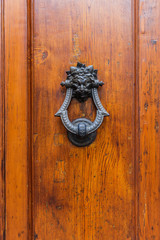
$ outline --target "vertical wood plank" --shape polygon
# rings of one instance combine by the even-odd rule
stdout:
[[[140,141],[139,136],[139,0],[135,0],[134,3],[134,43],[135,41],[134,50],[134,59],[135,65],[134,63],[135,69],[135,114],[135,124],[134,129],[135,127],[134,146],[134,154],[135,158],[134,167],[134,177],[135,197],[134,204],[135,208],[135,223],[134,221],[135,229],[135,239],[138,240],[138,234],[139,224],[138,226],[139,218],[139,212],[138,205],[139,207],[138,190],[138,183],[139,163],[139,145]]]
[[[134,22],[133,18],[134,12],[133,1],[129,0],[106,1],[102,0],[88,1],[62,0],[58,1],[54,0],[34,0],[33,39],[33,145],[33,177],[34,199],[33,203],[34,213],[34,239],[101,240],[107,239],[112,240],[131,240],[135,239],[134,218],[134,203],[135,197],[134,190],[134,126],[135,120],[134,97]],[[98,131],[96,141],[88,147],[82,148],[75,147],[68,141],[66,132],[60,120],[53,116],[62,104],[65,94],[65,89],[61,89],[60,82],[66,78],[65,71],[76,64],[78,60],[87,65],[92,64],[98,69],[98,78],[106,83],[103,88],[99,90],[101,101],[110,114],[110,118],[106,119]],[[70,118],[74,119],[83,115],[93,120],[96,113],[91,101],[81,105],[73,100],[69,113]]]
[[[139,1],[139,51],[139,99],[140,121],[140,152],[139,167],[138,190],[139,202],[138,206],[139,212],[139,230],[138,239],[143,240],[153,239],[158,240],[160,239],[160,171],[160,29],[159,25],[160,21],[160,1],[156,0],[155,1],[150,0],[146,1]]]
[[[23,0],[14,0],[16,1],[6,0],[5,3],[5,150],[6,172],[6,240],[21,239],[28,240],[28,196],[27,155],[27,107],[28,95],[27,72],[27,1]]]
[[[32,5],[33,1],[29,0],[27,0],[27,52],[28,56],[27,60],[27,64],[28,84],[28,137],[28,147],[27,151],[28,159],[28,203],[28,240],[32,240],[33,238],[32,231],[33,233],[32,227],[33,229],[33,218],[32,199],[32,163],[33,165],[32,158],[32,112],[32,66],[32,29],[33,25],[32,20],[32,9],[33,11]]]
[[[3,12],[3,1],[1,1],[0,6],[0,50],[0,239],[3,239],[5,232],[4,233],[5,229],[5,174],[4,149],[4,69],[4,58],[3,54],[4,46],[4,40],[3,21],[4,20],[3,17],[4,17]]]

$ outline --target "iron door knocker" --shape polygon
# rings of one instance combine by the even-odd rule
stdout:
[[[87,67],[85,65],[78,62],[76,67],[71,67],[69,72],[67,70],[67,77],[66,81],[61,83],[61,85],[66,87],[67,90],[65,99],[62,105],[58,111],[55,115],[56,117],[60,117],[68,133],[68,137],[71,142],[76,146],[81,147],[89,145],[95,140],[96,136],[96,131],[102,123],[105,116],[109,116],[109,114],[102,105],[98,95],[98,87],[105,84],[97,79],[97,71],[92,65]],[[71,122],[68,117],[68,113],[67,110],[72,98],[76,98],[80,102],[86,101],[91,96],[97,109],[96,117],[93,123],[85,118],[79,118]]]

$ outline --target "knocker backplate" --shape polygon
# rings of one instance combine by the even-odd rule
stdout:
[[[83,137],[81,137],[75,134],[70,132],[71,131],[67,131],[67,134],[69,139],[71,143],[79,147],[89,146],[95,139],[96,137],[96,133],[97,135],[96,131]],[[91,121],[85,118],[79,118],[75,120],[72,123],[73,125],[78,126],[78,124],[83,123],[87,124],[86,125],[86,126],[90,126],[92,123]]]

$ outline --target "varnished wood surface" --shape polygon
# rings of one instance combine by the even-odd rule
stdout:
[[[139,133],[140,139],[140,147],[139,170],[139,175],[137,180],[139,184],[139,229],[138,239],[142,240],[147,239],[152,239],[159,240],[160,238],[160,197],[160,125],[160,30],[159,26],[160,18],[160,1],[148,1],[140,2],[139,20],[140,18],[139,35],[139,98],[140,120],[140,129]]]
[[[3,67],[4,67],[3,54],[3,47],[2,49],[3,43],[3,39],[4,37],[2,33],[3,19],[3,4],[1,4],[0,7],[0,12],[1,16],[0,21],[0,31],[1,35],[0,42],[0,168],[1,166],[0,171],[0,239],[3,239],[4,233],[5,215],[5,181],[4,174],[5,176],[4,150],[4,77],[3,79],[4,74]]]
[[[1,38],[0,51],[1,55],[0,74],[0,161],[1,165],[0,180],[0,239],[7,240],[23,239],[28,240],[126,240],[160,240],[160,228],[159,224],[160,214],[160,140],[159,127],[160,123],[159,104],[160,100],[159,59],[160,54],[159,37],[160,5],[158,1],[118,0],[114,1],[98,0],[84,0],[80,1],[70,0],[27,0],[3,0],[1,4]],[[87,65],[93,64],[98,70],[98,78],[106,83],[99,91],[101,102],[110,114],[99,128],[95,142],[87,148],[77,148],[68,141],[66,131],[60,120],[54,116],[64,100],[65,90],[60,86],[60,82],[65,80],[66,75],[65,71],[76,64],[78,60]],[[80,104],[74,99],[69,108],[69,116],[71,120],[82,116],[94,120],[95,116],[95,108],[90,98],[86,103]]]
[[[131,1],[75,1],[71,0],[55,1],[46,1],[34,0],[33,61],[33,180],[34,191],[33,202],[34,213],[33,218],[35,238],[40,239],[77,240],[134,239],[135,235],[134,216],[134,69],[133,8]],[[66,78],[66,72],[72,65],[76,65],[78,60],[87,65],[92,64],[98,69],[98,78],[106,83],[99,91],[101,101],[110,114],[110,117],[105,119],[98,132],[96,141],[90,146],[81,149],[74,146],[68,141],[66,132],[60,120],[53,116],[62,104],[65,94],[65,89],[61,89],[60,82]],[[93,121],[93,116],[90,102],[80,105],[75,100],[70,108],[70,119],[86,114]]]
[[[28,96],[27,71],[27,5],[25,0],[14,0],[16,1],[5,0],[4,9],[4,33],[5,41],[3,46],[5,59],[4,73],[5,81],[5,185],[6,199],[5,208],[6,214],[5,235],[4,239],[10,240],[21,239],[28,240],[28,185],[27,142],[27,100]]]

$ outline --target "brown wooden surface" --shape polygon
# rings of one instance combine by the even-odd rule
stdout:
[[[35,0],[34,4],[33,63],[33,140],[33,159],[34,213],[33,217],[35,238],[40,239],[74,240],[134,239],[134,148],[134,68],[133,7],[131,1],[75,1],[71,0],[55,1],[45,1]],[[91,146],[80,149],[74,146],[68,141],[66,132],[60,120],[54,117],[54,115],[64,100],[65,89],[61,89],[60,82],[66,78],[66,72],[72,65],[76,65],[77,61],[88,64],[93,64],[98,70],[99,79],[105,82],[104,88],[99,89],[101,101],[110,114],[98,131],[97,139]],[[75,100],[70,108],[70,119],[75,118],[85,113],[89,118],[93,120],[92,110],[89,103],[80,105]]]
[[[160,128],[159,130],[160,122],[160,30],[159,26],[160,20],[160,1],[150,1],[145,1],[140,4],[140,8],[139,17],[140,21],[139,36],[139,98],[140,120],[140,148],[139,171],[139,175],[138,179],[139,185],[139,232],[138,236],[140,240],[149,239],[160,239],[160,167]]]
[[[3,5],[1,2],[0,8],[0,12],[1,16],[0,21],[0,36],[1,34],[0,43],[0,168],[1,166],[0,175],[0,239],[3,239],[4,233],[5,215],[5,172],[4,153],[4,77],[3,79],[4,74],[3,67],[4,67],[3,54],[3,42],[4,38],[2,30],[3,28]]]
[[[160,228],[159,224],[160,214],[160,133],[159,129],[160,121],[159,107],[160,99],[160,76],[159,72],[160,52],[159,42],[160,38],[159,22],[160,18],[160,5],[159,1],[119,0],[112,1],[100,0],[84,0],[80,1],[70,0],[14,0],[3,0],[0,7],[1,17],[0,27],[1,37],[0,52],[1,56],[0,73],[0,159],[1,166],[0,179],[0,240],[32,239],[47,240],[160,240]],[[76,64],[78,60],[87,65],[93,64],[98,70],[98,78],[106,83],[99,91],[100,98],[104,106],[110,114],[99,128],[95,142],[87,148],[77,148],[68,141],[66,131],[59,118],[53,117],[65,98],[65,90],[60,86],[60,82],[65,80],[66,75],[65,71]],[[75,119],[81,116],[94,120],[96,110],[91,100],[81,104],[73,100],[69,109],[69,116],[71,120]]]
[[[16,1],[5,0],[4,11],[5,20],[4,23],[5,43],[4,47],[5,61],[5,73],[4,71],[5,79],[5,172],[6,194],[6,230],[5,239],[28,239],[28,187],[27,164],[27,100],[28,96],[27,71],[27,5],[25,0],[14,0]]]

